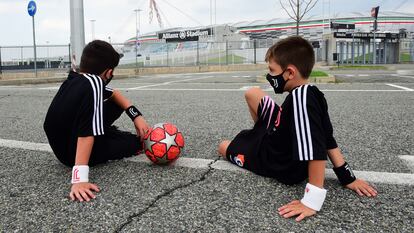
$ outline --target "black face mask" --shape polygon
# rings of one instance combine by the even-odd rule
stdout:
[[[284,80],[283,75],[286,70],[284,70],[281,74],[274,76],[272,76],[269,72],[266,77],[266,78],[272,87],[274,88],[274,92],[278,94],[279,94],[283,93],[284,89],[284,87],[287,81]]]
[[[112,75],[108,78],[107,79],[104,83],[105,87],[106,86],[109,84],[113,77],[113,75]]]

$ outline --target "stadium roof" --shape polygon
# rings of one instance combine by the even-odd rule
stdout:
[[[264,25],[278,24],[287,23],[291,23],[294,21],[290,18],[274,18],[272,19],[259,20],[249,21],[244,21],[233,23],[229,23],[230,26],[237,27],[250,27]],[[334,15],[331,19],[331,21],[338,19],[362,18],[371,18],[370,12],[351,12],[349,13],[338,13]],[[414,18],[414,14],[410,13],[391,11],[381,11],[378,18],[389,17],[405,17]],[[303,19],[302,22],[328,19],[328,16],[325,17],[321,15],[316,16],[312,15]]]

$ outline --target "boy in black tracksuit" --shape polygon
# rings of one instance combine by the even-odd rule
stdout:
[[[88,182],[89,167],[106,161],[119,159],[137,154],[142,150],[142,139],[149,127],[139,111],[118,91],[114,90],[107,86],[113,76],[114,69],[119,63],[120,56],[108,42],[96,40],[87,44],[82,53],[79,73],[71,71],[59,89],[48,110],[44,124],[44,129],[51,147],[59,161],[68,166],[73,167],[72,174],[72,185],[70,196],[72,200],[87,201],[95,197],[92,191],[98,192],[99,188],[94,184]],[[137,131],[137,135],[121,131],[111,124],[125,111],[132,120]]]
[[[356,178],[341,153],[333,136],[333,129],[329,117],[327,103],[322,92],[315,86],[308,84],[308,78],[315,62],[313,48],[304,38],[294,36],[281,40],[267,50],[266,58],[270,72],[266,77],[276,93],[290,92],[281,106],[279,106],[259,88],[253,88],[247,91],[245,95],[250,113],[255,123],[253,129],[241,131],[232,141],[223,141],[218,148],[219,153],[233,163],[262,176],[272,177],[285,184],[296,184],[309,178],[309,182],[306,186],[304,196],[301,201],[296,200],[278,209],[280,214],[286,218],[298,215],[297,221],[314,214],[321,209],[327,192],[323,187],[326,161],[328,155],[334,166],[334,170],[341,184],[361,195],[376,196],[377,191],[364,181]]]

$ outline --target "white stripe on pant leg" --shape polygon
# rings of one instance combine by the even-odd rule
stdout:
[[[273,100],[271,100],[271,108],[268,121],[267,128],[269,128],[270,123],[272,116],[274,110],[275,104]]]
[[[264,96],[266,97],[266,100],[263,106],[262,112],[262,116],[260,116],[264,119],[268,110],[268,106],[269,98],[268,96]],[[266,111],[263,111],[264,110]]]

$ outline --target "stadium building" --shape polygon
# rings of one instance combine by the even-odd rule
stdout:
[[[407,61],[413,61],[414,53],[413,49],[414,21],[414,14],[389,11],[382,11],[377,19],[377,32],[372,34],[374,18],[370,17],[369,12],[357,13],[337,14],[332,18],[327,18],[315,16],[299,22],[299,34],[312,42],[316,48],[317,60],[332,63],[338,61],[342,63],[392,63],[401,62],[401,50],[406,54]],[[135,37],[131,38],[124,43],[124,52],[132,51],[137,44],[148,54],[166,50],[170,51],[195,50],[196,45],[200,51],[217,49],[219,43],[226,43],[226,49],[236,47],[240,49],[257,48],[268,48],[278,39],[296,34],[296,23],[289,19],[274,18],[269,20],[246,21],[205,27],[189,28],[172,28],[145,34],[139,37],[138,42]],[[355,29],[331,29],[331,23],[354,25]],[[201,35],[197,39],[197,43],[190,39],[185,38],[185,34],[197,34]],[[176,42],[171,44],[164,42]],[[174,35],[176,40],[171,39]],[[260,57],[264,56],[262,51]]]

